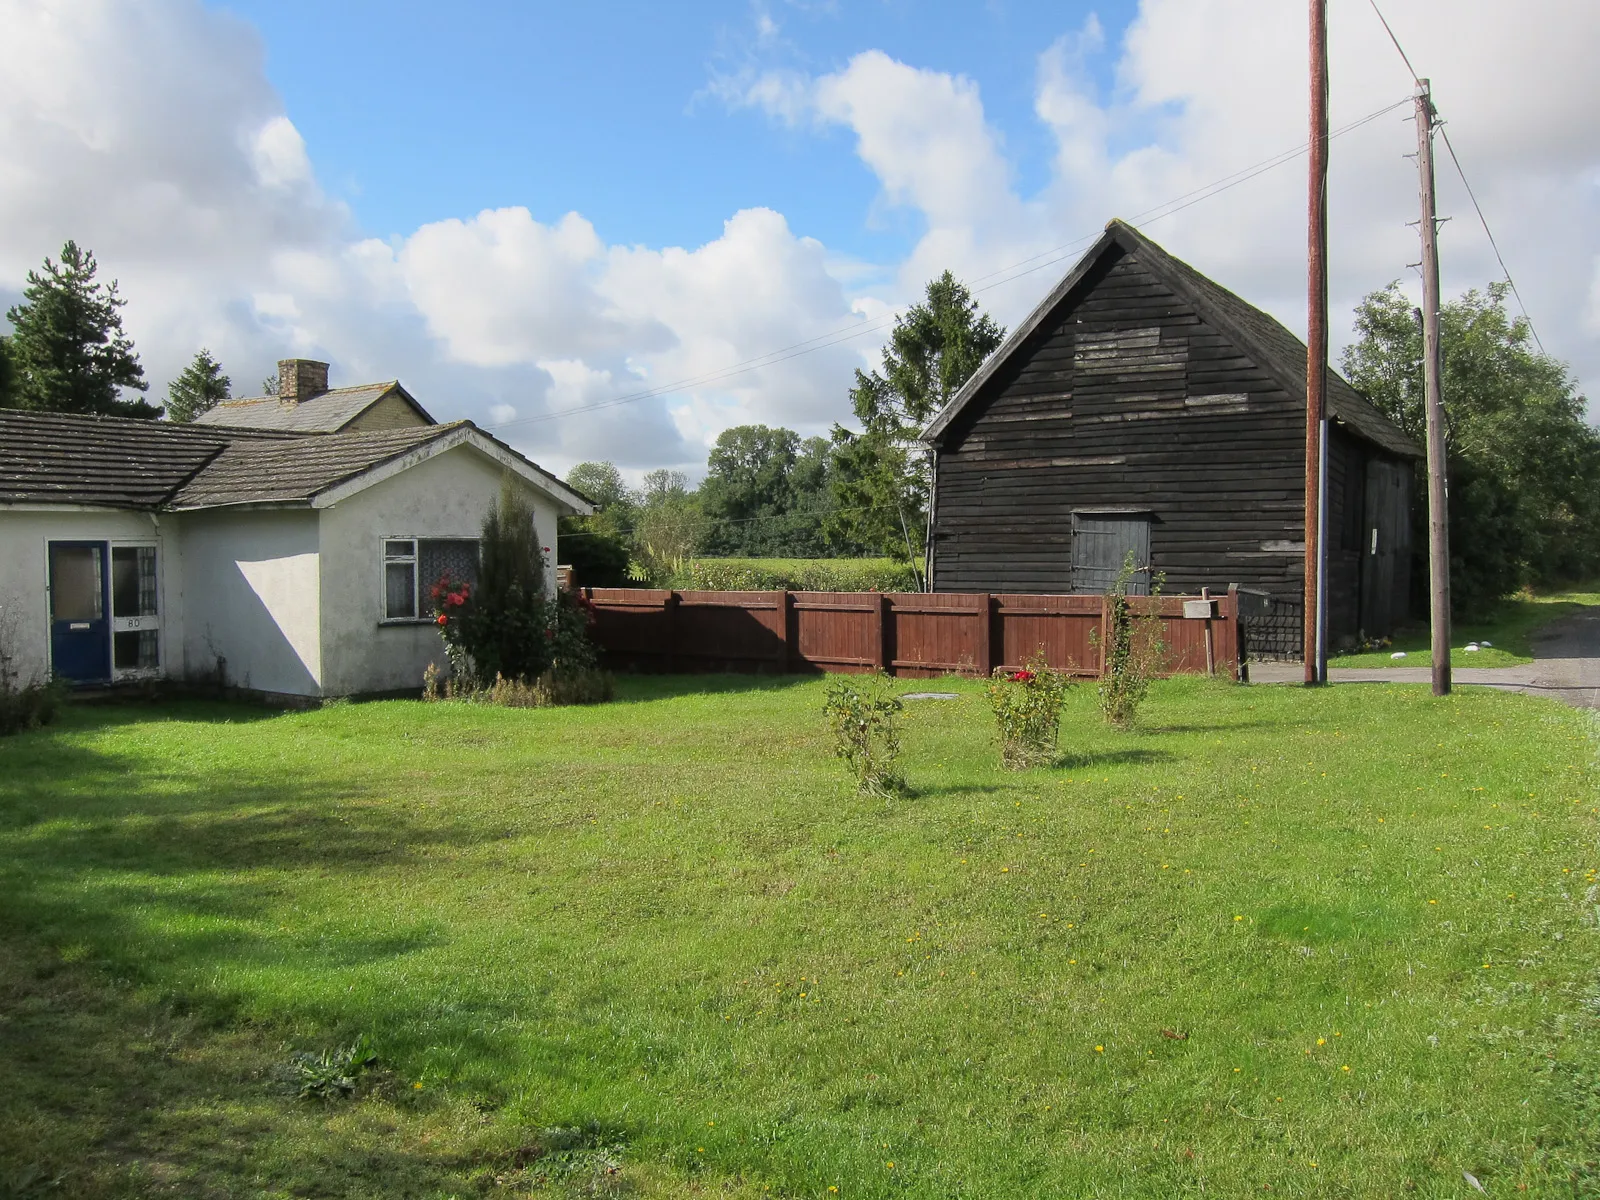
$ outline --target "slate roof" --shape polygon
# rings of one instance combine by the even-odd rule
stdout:
[[[87,416],[0,409],[0,503],[62,503],[140,509],[158,507],[220,454],[230,436],[243,441],[272,436],[248,431],[227,435],[197,426],[99,416]]]
[[[1061,305],[1098,259],[1116,244],[1188,301],[1204,318],[1250,356],[1292,396],[1304,399],[1306,383],[1307,345],[1274,318],[1175,257],[1127,223],[1113,219],[1099,240],[958,392],[922,433],[924,441],[933,441],[978,393],[1002,362],[1019,349]],[[1328,415],[1384,450],[1403,457],[1422,458],[1422,448],[1370,404],[1351,384],[1329,367],[1325,399]]]
[[[332,389],[296,403],[287,403],[274,396],[224,400],[197,418],[195,423],[213,426],[278,430],[290,432],[338,432],[392,391],[397,391],[431,425],[435,421],[396,380]]]
[[[465,434],[509,465],[519,461],[541,477],[548,493],[582,511],[593,506],[514,450],[465,421],[362,433],[297,433],[0,409],[0,504],[69,504],[122,509],[171,511],[254,504],[309,504],[324,492],[431,443]]]
[[[283,438],[242,437],[228,443],[213,461],[169,497],[164,507],[180,510],[246,504],[303,502],[336,485],[465,426],[467,422],[361,433],[313,435]]]

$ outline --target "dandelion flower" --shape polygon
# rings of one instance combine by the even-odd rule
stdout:
[[[1103,1045],[1096,1045],[1094,1049],[1096,1053],[1103,1053],[1104,1049]]]

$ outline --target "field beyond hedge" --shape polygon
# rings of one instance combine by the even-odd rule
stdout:
[[[820,680],[625,679],[618,704],[533,711],[387,701],[276,715],[231,706],[74,707],[59,725],[0,744],[0,1195],[881,1197],[1468,1196],[1467,1171],[1493,1196],[1600,1193],[1596,727],[1588,713],[1472,688],[1437,702],[1421,686],[1237,687],[1187,677],[1159,683],[1132,735],[1101,726],[1087,686],[1070,694],[1058,767],[1013,775],[1000,770],[979,685],[937,682],[961,698],[908,704],[906,772],[916,796],[888,803],[851,796],[822,734]],[[380,1055],[352,1098],[321,1105],[292,1095],[290,1053],[344,1046],[363,1033]]]

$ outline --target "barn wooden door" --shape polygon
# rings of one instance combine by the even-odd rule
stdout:
[[[1367,464],[1364,531],[1362,552],[1360,628],[1368,637],[1387,636],[1406,615],[1408,576],[1405,559],[1410,553],[1409,466],[1372,459]]]
[[[1137,569],[1127,586],[1129,594],[1148,595],[1150,583],[1150,521],[1148,517],[1111,514],[1073,514],[1072,591],[1076,593],[1104,593],[1110,591],[1130,552]]]

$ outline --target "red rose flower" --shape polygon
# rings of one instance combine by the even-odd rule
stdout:
[[[440,613],[436,619],[436,623],[441,626],[447,625],[448,618],[446,614]]]
[[[1013,673],[1012,678],[1014,681],[1024,683],[1031,682],[1035,677],[1033,672],[1025,670],[1019,670]]]

